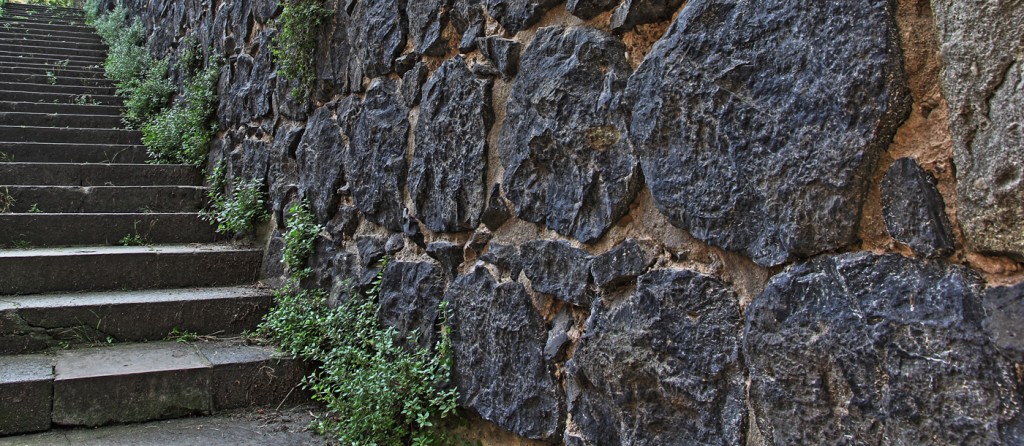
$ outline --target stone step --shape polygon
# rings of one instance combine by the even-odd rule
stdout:
[[[43,31],[25,30],[13,31],[7,30],[0,26],[0,39],[12,39],[25,38],[39,40],[43,39],[76,43],[103,44],[101,37],[95,34],[87,35],[82,35]]]
[[[77,34],[94,35],[96,34],[95,28],[82,24],[50,23],[46,21],[37,21],[10,19],[0,19],[0,27],[10,31],[14,31],[24,29],[38,31],[60,32]]]
[[[73,163],[32,163],[9,162],[0,164],[0,185],[65,186],[158,186],[162,185],[185,186],[203,186],[203,176],[199,169],[193,166],[165,164],[95,164]]]
[[[58,18],[57,17],[41,15],[15,15],[6,15],[0,20],[0,24],[5,23],[22,23],[31,25],[36,24],[70,26],[74,27],[87,25],[84,19],[80,19]]]
[[[14,44],[35,47],[66,48],[87,51],[93,51],[106,52],[108,48],[105,44],[94,42],[84,42],[79,39],[72,41],[66,40],[59,37],[44,37],[39,34],[30,34],[24,33],[17,37],[17,33],[3,33],[1,41],[7,44]]]
[[[35,58],[24,55],[0,55],[0,67],[11,69],[23,69],[40,70],[42,71],[33,73],[46,75],[46,71],[67,76],[75,75],[79,77],[94,77],[95,74],[105,79],[106,76],[103,70],[103,64],[87,61],[64,59],[51,57]]]
[[[149,156],[144,146],[138,145],[92,144],[40,143],[22,143],[0,142],[0,156],[12,161],[23,162],[56,163],[123,163],[136,164],[145,163]]]
[[[47,430],[51,425],[68,426],[97,426],[115,423],[131,423],[209,413],[254,405],[279,404],[303,392],[293,392],[308,369],[300,362],[277,354],[271,347],[244,345],[238,342],[221,341],[190,344],[167,342],[119,345],[61,351],[51,356],[27,355],[0,357],[0,392],[6,403],[0,407],[0,435]]]
[[[51,64],[33,64],[11,63],[3,63],[0,67],[0,73],[8,75],[41,75],[45,76],[48,72],[52,72],[59,77],[82,78],[94,79],[103,81],[107,81],[105,74],[102,68],[79,69],[61,68],[56,68]],[[109,81],[112,86],[114,81]]]
[[[110,95],[69,94],[65,93],[48,93],[17,91],[6,91],[0,90],[0,95],[5,101],[22,102],[50,103],[55,104],[83,104],[123,106],[123,101],[121,97]]]
[[[95,115],[77,114],[41,113],[0,112],[0,125],[17,126],[46,127],[68,126],[74,128],[112,129],[126,126],[122,122],[120,115]]]
[[[126,236],[139,236],[146,244],[178,244],[215,242],[223,238],[216,233],[213,225],[196,213],[102,213],[98,214],[64,213],[2,213],[0,217],[0,247],[10,247],[23,246],[42,247],[88,245],[120,245]]]
[[[236,335],[255,329],[272,303],[274,291],[251,286],[185,289],[173,289],[17,296],[0,296],[0,319],[6,322],[0,326],[0,355],[26,354],[71,345],[105,343],[109,341],[128,342],[160,341],[176,330],[206,336]]]
[[[61,84],[37,83],[0,82],[0,90],[11,91],[18,91],[40,93],[56,93],[78,95],[92,95],[96,96],[105,95],[114,95],[115,91],[114,87],[109,85],[103,86],[59,85]]]
[[[21,102],[0,101],[0,113],[31,113],[54,114],[88,115],[121,116],[121,108],[114,106],[67,104]]]
[[[78,247],[0,250],[0,294],[33,294],[72,291],[95,291],[240,285],[255,282],[262,251],[253,248],[224,245],[157,245],[153,246],[130,246]]]
[[[55,12],[55,13],[75,15],[85,15],[82,11],[76,8],[72,8],[56,6],[47,6],[17,3],[9,3],[4,7],[16,10],[30,10],[37,13],[41,12],[46,13]]]
[[[28,84],[47,85],[70,86],[98,87],[107,89],[112,92],[114,89],[114,82],[103,78],[93,77],[77,77],[74,72],[67,72],[57,69],[50,70],[43,70],[32,73],[13,73],[0,70],[0,83],[15,83],[24,85]]]
[[[206,199],[206,191],[205,187],[187,186],[94,186],[90,187],[72,186],[16,186],[0,186],[0,191],[10,197],[14,201],[9,212],[22,213],[31,212],[35,209],[50,213],[98,213],[197,212],[203,209]]]
[[[9,142],[34,142],[57,143],[88,144],[137,144],[141,142],[141,131],[121,129],[70,128],[58,127],[41,127],[0,125],[0,141]]]
[[[53,56],[58,57],[65,57],[80,61],[92,61],[96,63],[103,63],[106,58],[106,52],[103,50],[82,50],[74,48],[66,48],[42,46],[35,46],[21,43],[19,40],[12,42],[0,42],[0,51],[12,53],[19,53],[26,56],[31,55]]]

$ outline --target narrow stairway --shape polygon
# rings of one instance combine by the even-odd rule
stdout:
[[[304,371],[298,362],[275,356],[272,348],[247,345],[234,337],[255,327],[272,302],[271,292],[254,286],[262,253],[257,249],[218,241],[210,225],[199,218],[205,196],[201,172],[192,166],[144,164],[146,157],[139,132],[122,128],[119,99],[103,73],[105,47],[77,10],[8,4],[0,21],[0,436],[47,430],[54,426],[93,426],[170,418],[256,405],[277,405],[289,395]],[[167,340],[171,332],[219,336],[216,341],[188,343]]]

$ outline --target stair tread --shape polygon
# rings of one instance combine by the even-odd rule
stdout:
[[[59,293],[19,296],[0,296],[0,311],[12,309],[39,308],[65,308],[75,306],[118,305],[165,302],[231,299],[253,296],[263,296],[273,293],[268,289],[250,285],[251,286],[240,286],[186,288],[93,292]]]
[[[180,254],[213,253],[242,252],[260,252],[257,247],[246,247],[228,244],[185,244],[180,245],[126,246],[86,246],[13,249],[0,251],[0,259],[11,259],[35,257],[97,256],[114,255],[127,255],[146,254],[157,255]]]

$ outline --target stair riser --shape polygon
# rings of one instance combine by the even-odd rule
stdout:
[[[42,76],[47,77],[47,72],[54,71],[53,66],[32,64],[4,64],[0,66],[0,74],[8,76]],[[59,77],[75,79],[88,79],[103,82],[110,82],[110,86],[115,84],[106,79],[103,70],[99,69],[89,71],[81,70],[63,69],[58,71],[58,83],[67,82]]]
[[[70,104],[36,103],[28,102],[12,102],[0,101],[0,113],[31,113],[54,114],[101,115],[120,117],[121,111],[120,107],[108,106],[101,106]]]
[[[0,83],[9,83],[47,85],[105,88],[113,92],[114,86],[112,81],[96,77],[77,77],[74,72],[53,71],[53,76],[48,75],[45,70],[43,73],[12,73],[0,71]]]
[[[7,31],[16,31],[20,29],[24,29],[36,31],[49,32],[60,32],[87,35],[95,35],[95,31],[92,27],[77,25],[68,25],[56,23],[48,23],[37,21],[11,20],[0,21],[0,29]],[[8,23],[10,26],[3,26]]]
[[[102,39],[98,36],[94,35],[90,36],[76,35],[52,32],[34,32],[25,30],[21,30],[17,32],[7,31],[0,27],[0,39],[21,39],[23,38],[33,40],[52,40],[72,43],[91,44],[103,44]]]
[[[9,91],[21,91],[37,93],[52,93],[78,95],[86,94],[89,95],[103,95],[107,96],[115,94],[115,89],[111,86],[97,87],[70,85],[64,85],[44,83],[36,83],[0,82],[0,90]]]
[[[172,186],[136,188],[122,187],[92,187],[30,186],[0,186],[0,191],[7,190],[15,202],[10,212],[19,213],[26,213],[35,208],[48,213],[112,213],[159,212],[163,213],[196,212],[202,210],[205,200],[205,190],[201,188]]]
[[[19,55],[12,55],[9,53],[0,53],[0,64],[5,67],[17,67],[40,68],[44,70],[43,73],[48,70],[67,70],[88,71],[94,73],[104,73],[104,64],[100,62],[75,60],[58,56],[52,57],[35,57],[23,54]]]
[[[76,128],[109,129],[124,127],[120,116],[112,115],[89,115],[10,113],[0,112],[0,125],[43,127],[55,127],[59,126]]]
[[[41,55],[59,57],[69,57],[75,60],[86,61],[94,61],[101,64],[106,58],[105,50],[82,50],[74,48],[50,47],[45,47],[33,46],[19,42],[4,42],[0,44],[0,51],[4,51],[14,53],[19,53],[25,55]]]
[[[22,35],[20,37],[12,38],[4,36],[0,36],[0,40],[10,45],[20,45],[41,48],[55,48],[72,49],[82,51],[106,53],[108,47],[101,43],[62,40],[58,37],[50,37]]]
[[[120,97],[104,95],[79,95],[59,93],[47,93],[16,91],[0,91],[0,97],[4,97],[6,101],[19,102],[41,102],[55,104],[110,105],[121,107],[123,105],[123,101]]]
[[[75,305],[73,301],[62,307],[9,309],[0,313],[0,320],[8,321],[0,327],[0,355],[26,354],[69,345],[104,343],[109,339],[120,342],[162,341],[175,329],[203,335],[236,335],[248,330],[255,330],[272,303],[272,294],[266,293],[259,295],[242,296],[231,298],[160,302],[135,302],[123,304]],[[24,299],[27,306],[32,299]]]
[[[76,144],[137,144],[141,142],[141,132],[137,131],[117,129],[89,129],[42,127],[0,126],[0,141],[11,142],[69,143]]]
[[[0,248],[27,244],[34,247],[92,245],[118,245],[126,235],[140,235],[147,244],[178,244],[215,242],[221,238],[215,231],[214,226],[195,214],[0,214]]]
[[[0,163],[0,183],[8,185],[65,186],[201,186],[203,181],[202,173],[195,167],[178,165],[149,165],[62,164],[15,163]]]
[[[111,255],[82,255],[27,257],[0,257],[0,294],[30,294],[67,291],[93,291],[127,289],[175,288],[212,286],[228,286],[254,282],[261,257],[260,252],[214,252],[192,253],[139,253]]]
[[[146,162],[148,154],[145,148],[141,146],[83,145],[16,143],[0,143],[0,152],[18,162],[37,163],[118,163],[137,164]]]

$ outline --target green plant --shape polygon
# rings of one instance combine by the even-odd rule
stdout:
[[[121,238],[119,242],[120,246],[142,246],[148,244],[144,237],[136,233],[137,234],[128,234]]]
[[[24,240],[18,239],[20,240],[15,240],[14,239],[13,244],[16,249],[27,249],[32,247],[32,245],[30,241]]]
[[[203,218],[217,225],[216,232],[240,234],[250,231],[254,225],[267,219],[268,213],[264,206],[264,196],[262,190],[263,179],[241,180],[234,182],[230,196],[221,192],[227,182],[224,178],[224,169],[223,164],[214,169],[213,175],[208,179],[211,185],[208,195],[210,202],[210,209],[203,212]]]
[[[51,85],[55,85],[56,84],[58,79],[57,78],[56,74],[52,71],[47,71],[46,74],[48,83]]]
[[[143,142],[155,163],[175,163],[197,165],[202,165],[206,160],[210,142],[214,135],[216,127],[211,121],[216,111],[216,86],[220,71],[219,63],[212,63],[186,82],[182,98],[170,108],[159,113],[153,119],[142,126]]]
[[[14,162],[15,160],[14,155],[6,152],[0,152],[0,163],[5,162]]]
[[[197,333],[175,327],[168,335],[166,339],[167,340],[175,341],[179,343],[186,343],[198,341],[200,337]]]
[[[28,211],[28,213],[43,213],[43,211],[39,208],[37,203],[33,203],[30,207]]]
[[[297,81],[297,87],[292,90],[293,97],[303,101],[307,98],[316,79],[315,58],[318,37],[322,27],[333,15],[333,9],[324,7],[323,0],[287,0],[279,17],[280,31],[273,39],[272,53],[278,65],[278,74],[288,81]]]
[[[447,444],[439,428],[440,422],[455,415],[458,392],[451,384],[452,353],[448,311],[443,303],[440,308],[439,339],[433,349],[423,348],[412,351],[399,344],[396,329],[381,326],[377,317],[381,272],[368,292],[351,294],[340,306],[331,309],[322,290],[301,290],[294,279],[276,293],[277,303],[261,325],[260,331],[279,343],[283,351],[321,365],[304,380],[305,387],[313,392],[313,398],[325,404],[329,414],[314,421],[314,427],[323,434],[334,436],[343,444],[406,445]]]
[[[291,274],[303,277],[309,275],[309,270],[305,268],[307,260],[314,250],[316,238],[323,227],[316,223],[315,217],[309,209],[308,203],[304,201],[299,201],[292,204],[288,210],[286,224],[287,230],[284,234],[284,249],[282,261]]]

